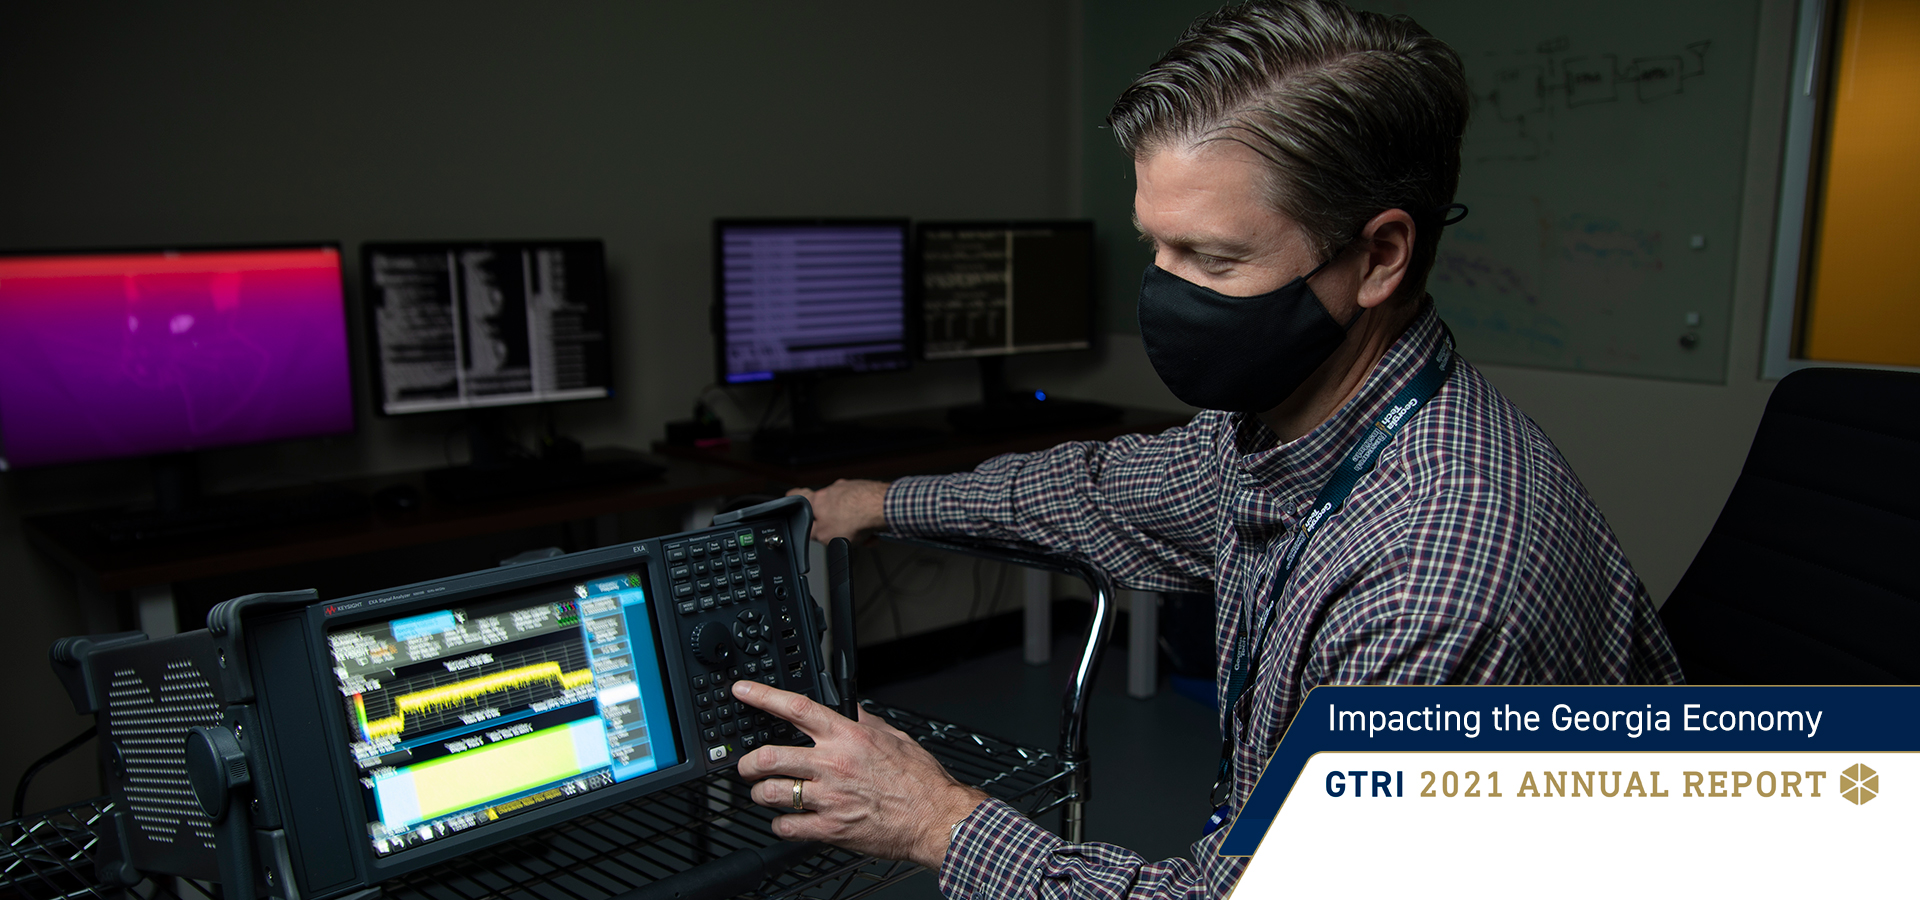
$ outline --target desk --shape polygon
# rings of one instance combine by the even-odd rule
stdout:
[[[934,446],[807,466],[791,466],[754,460],[749,442],[735,442],[724,450],[710,451],[655,443],[655,453],[682,459],[709,462],[759,475],[774,483],[789,486],[823,486],[839,478],[865,478],[886,480],[917,474],[941,474],[967,470],[997,455],[1043,450],[1068,441],[1104,441],[1128,433],[1153,433],[1187,423],[1191,417],[1182,413],[1128,408],[1119,422],[1051,430],[988,434],[955,433],[945,423],[944,410],[923,410],[848,420],[853,424],[881,427],[922,427],[945,433],[941,441]]]
[[[857,419],[853,423],[881,427],[915,426],[945,431],[948,436],[935,446],[809,466],[790,466],[754,460],[749,443],[737,442],[718,452],[656,444],[655,452],[687,460],[702,460],[756,475],[776,486],[820,487],[840,478],[891,479],[910,475],[950,473],[969,469],[997,455],[1043,450],[1068,441],[1105,441],[1128,433],[1154,433],[1187,423],[1190,415],[1128,407],[1116,423],[1054,430],[990,434],[957,433],[946,426],[943,410],[926,410]],[[1137,698],[1152,697],[1157,687],[1157,615],[1160,597],[1156,592],[1120,591],[1121,601],[1129,607],[1128,693]],[[1027,568],[1022,579],[1025,595],[1024,656],[1029,665],[1049,662],[1051,627],[1051,579],[1047,572]],[[825,597],[824,549],[813,543],[812,586],[816,596]]]
[[[688,460],[661,460],[668,468],[661,479],[552,492],[466,504],[441,504],[425,492],[421,471],[343,481],[342,486],[365,495],[396,484],[409,484],[422,491],[421,507],[401,514],[371,512],[363,516],[264,531],[116,549],[98,540],[89,526],[99,512],[61,514],[30,519],[24,524],[28,541],[74,575],[84,604],[89,607],[89,631],[118,630],[108,598],[113,592],[128,591],[133,595],[141,629],[154,636],[175,633],[173,585],[178,582],[262,570],[278,566],[329,561],[380,550],[410,547],[577,520],[602,519],[624,511],[692,504],[716,497],[765,490],[765,479],[733,468]],[[604,527],[601,541],[614,540]]]

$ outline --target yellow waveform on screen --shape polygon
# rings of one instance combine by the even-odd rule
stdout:
[[[354,700],[357,716],[363,733],[368,740],[399,734],[405,730],[405,714],[453,708],[484,695],[545,681],[556,681],[565,690],[591,683],[594,676],[589,668],[565,673],[557,663],[549,661],[514,668],[403,695],[395,699],[396,714],[378,719],[367,719],[363,697],[356,693]]]

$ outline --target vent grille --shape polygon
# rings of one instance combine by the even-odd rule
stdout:
[[[220,705],[212,685],[190,659],[180,658],[165,663],[156,689],[133,668],[115,668],[107,695],[108,730],[111,741],[118,751],[128,812],[146,839],[165,844],[196,841],[209,851],[215,847],[211,822],[198,806],[188,782],[184,750],[185,734],[190,727],[220,724]]]

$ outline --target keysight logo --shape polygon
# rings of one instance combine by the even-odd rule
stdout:
[[[1864,804],[1877,796],[1880,788],[1878,775],[1873,769],[1857,764],[1841,773],[1841,793],[1844,798],[1857,805]]]

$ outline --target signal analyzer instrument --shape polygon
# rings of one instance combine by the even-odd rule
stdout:
[[[228,900],[262,897],[315,900],[341,896],[569,818],[706,775],[760,744],[805,741],[792,726],[733,701],[729,688],[738,679],[758,680],[845,709],[821,647],[821,613],[805,587],[811,510],[801,498],[787,498],[720,517],[707,529],[334,600],[319,600],[311,591],[250,595],[215,606],[207,629],[160,639],[134,634],[65,639],[54,646],[54,664],[82,711],[96,713],[114,813],[106,848],[97,856],[103,881],[129,884],[158,873],[219,881]]]

